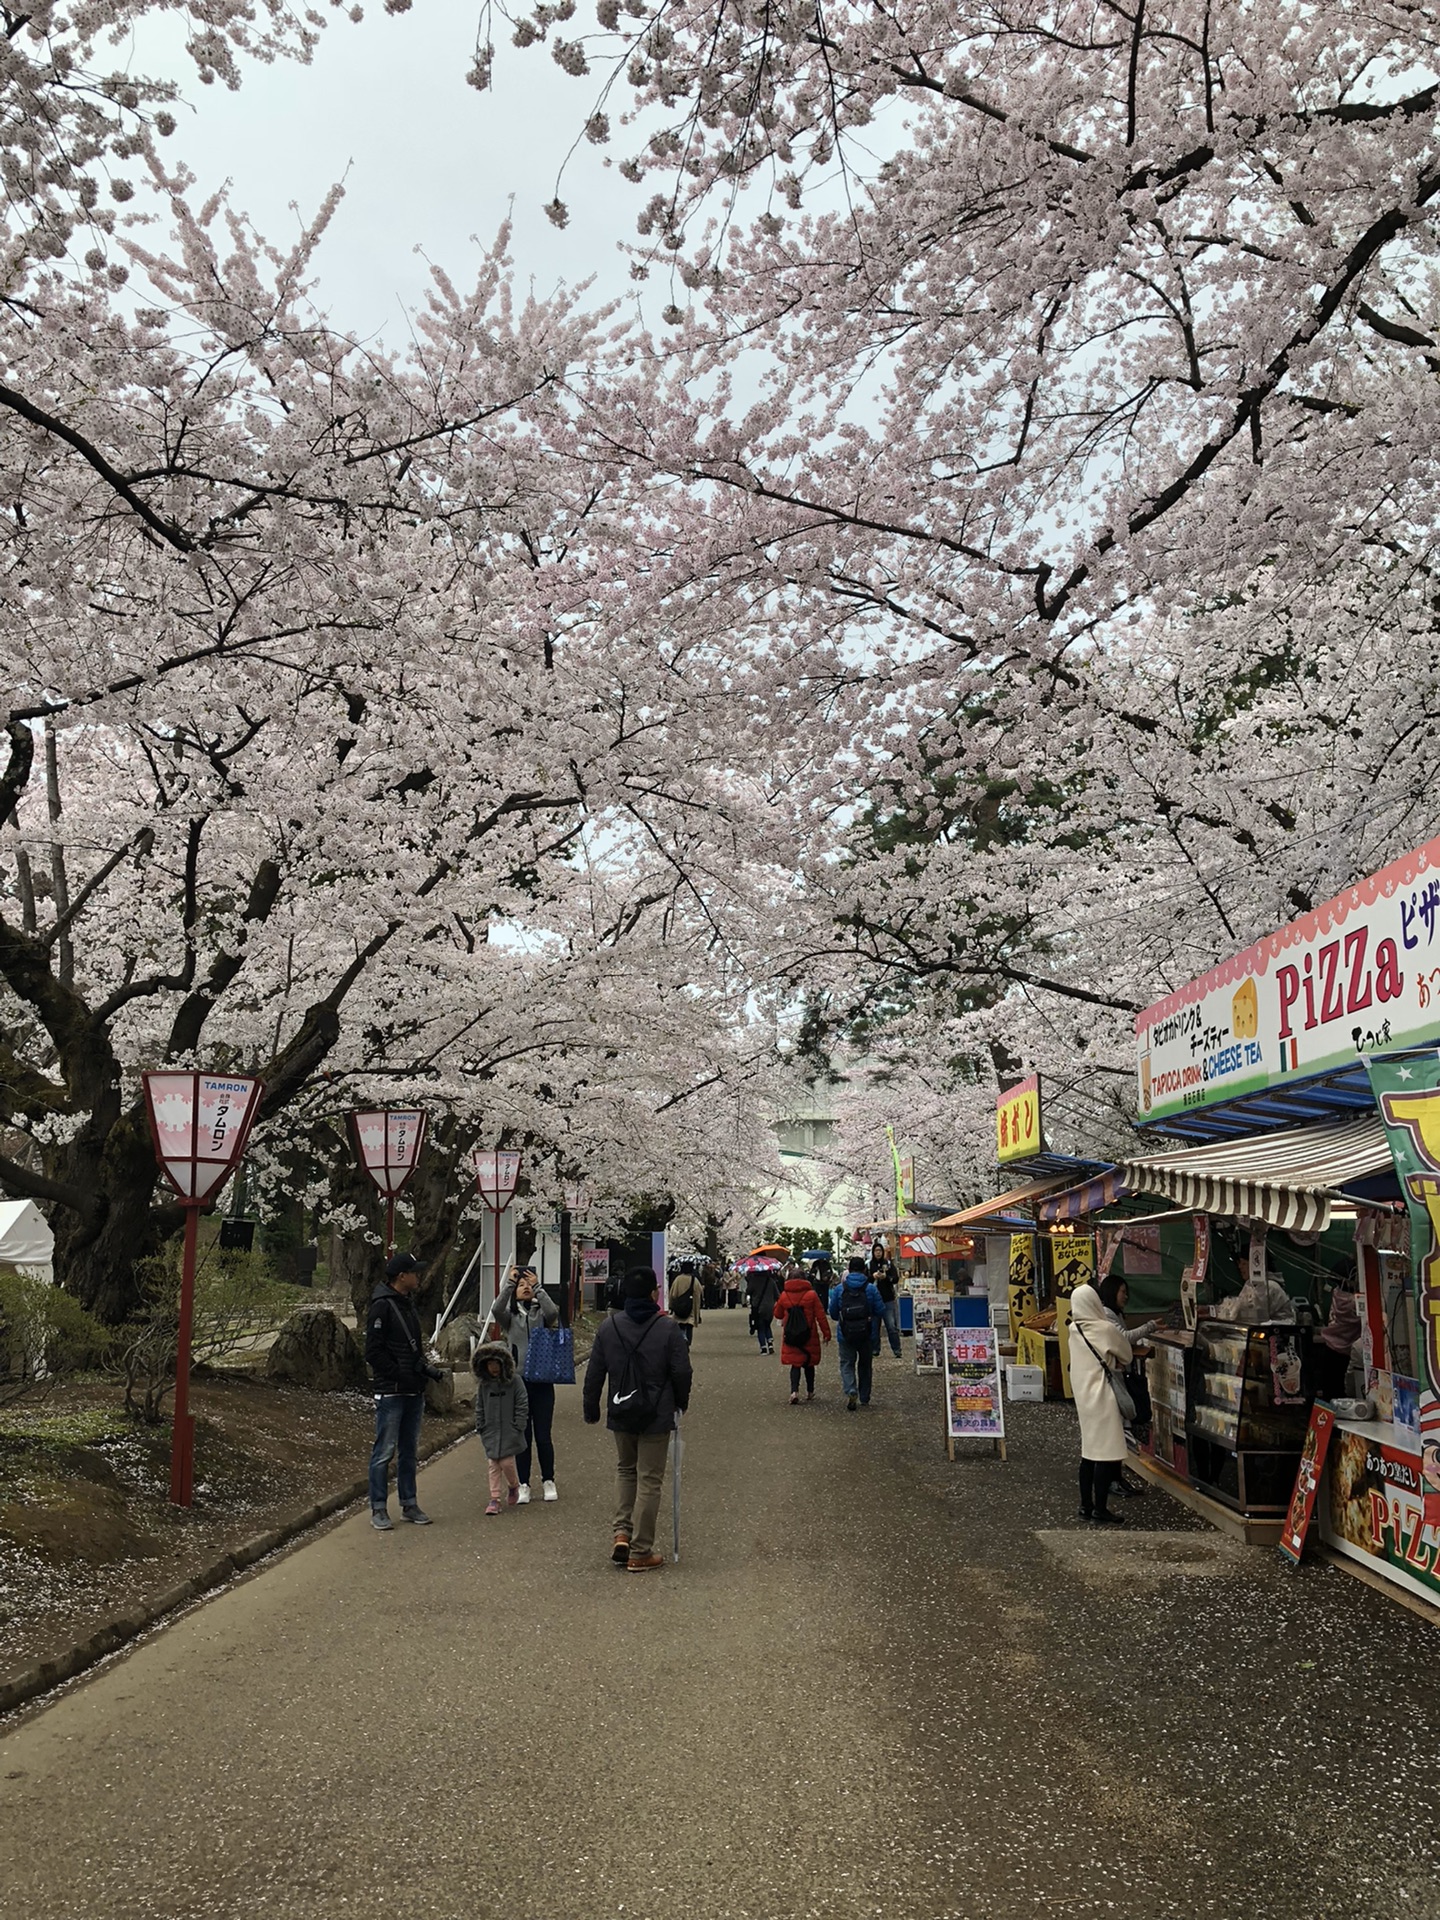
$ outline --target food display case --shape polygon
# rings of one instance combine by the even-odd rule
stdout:
[[[1203,1319],[1196,1327],[1189,1359],[1188,1464],[1194,1486],[1245,1514],[1283,1514],[1288,1506],[1305,1434],[1308,1409],[1299,1381],[1304,1332],[1292,1325],[1243,1326]]]

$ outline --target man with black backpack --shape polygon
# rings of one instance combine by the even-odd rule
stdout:
[[[649,1269],[635,1269],[624,1278],[621,1309],[598,1328],[581,1391],[586,1424],[600,1423],[602,1389],[609,1383],[607,1423],[616,1443],[618,1488],[611,1559],[634,1572],[659,1570],[665,1557],[655,1549],[655,1535],[671,1431],[688,1406],[693,1376],[688,1345],[677,1321],[659,1312],[656,1277]]]
[[[869,1280],[863,1256],[851,1256],[844,1280],[832,1289],[828,1310],[836,1331],[842,1387],[849,1412],[869,1403],[871,1396],[874,1345],[879,1321],[883,1318],[884,1304],[875,1285]]]

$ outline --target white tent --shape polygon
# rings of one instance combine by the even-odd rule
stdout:
[[[33,1201],[0,1201],[0,1264],[12,1265],[48,1283],[53,1283],[54,1236],[43,1215]]]

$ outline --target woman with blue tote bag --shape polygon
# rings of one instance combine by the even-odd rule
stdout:
[[[507,1340],[529,1397],[524,1449],[517,1457],[520,1505],[529,1503],[532,1450],[539,1458],[544,1502],[557,1500],[552,1432],[556,1381],[574,1380],[573,1355],[568,1329],[559,1329],[559,1306],[540,1286],[533,1267],[519,1267],[495,1304],[493,1317],[500,1338]]]

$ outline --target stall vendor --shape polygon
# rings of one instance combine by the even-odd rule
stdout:
[[[1354,1270],[1338,1278],[1332,1293],[1328,1321],[1315,1339],[1312,1352],[1315,1391],[1316,1397],[1329,1401],[1344,1393],[1352,1349],[1362,1334]]]

